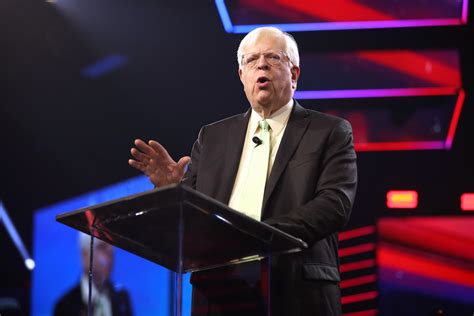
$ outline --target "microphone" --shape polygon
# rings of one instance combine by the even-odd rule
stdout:
[[[252,138],[252,140],[256,145],[256,147],[262,144],[262,141],[259,137],[255,136]]]

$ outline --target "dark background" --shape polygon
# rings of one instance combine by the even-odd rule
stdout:
[[[188,154],[201,125],[247,110],[248,105],[237,75],[236,49],[243,35],[225,33],[213,1],[105,0],[60,0],[54,4],[36,0],[0,0],[0,197],[28,248],[32,249],[32,216],[35,209],[138,175],[136,171],[128,166],[129,150],[135,138],[158,139],[175,158]],[[431,28],[309,32],[293,33],[303,52],[343,52],[361,49],[390,49],[395,48],[418,49],[459,49],[463,84],[466,91],[466,98],[452,149],[448,151],[362,152],[358,154],[359,190],[350,226],[356,227],[374,222],[377,217],[390,214],[385,205],[385,193],[391,189],[413,189],[419,192],[420,200],[418,210],[424,214],[460,214],[459,198],[462,193],[474,192],[473,105],[472,22],[465,26]],[[0,294],[19,296],[26,312],[29,304],[30,275],[4,228],[0,224]],[[128,60],[124,66],[98,78],[86,78],[80,74],[85,67],[112,54],[124,55]]]

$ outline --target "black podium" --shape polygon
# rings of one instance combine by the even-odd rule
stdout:
[[[305,242],[264,223],[255,220],[230,208],[226,205],[188,187],[181,185],[174,185],[130,196],[105,203],[58,215],[55,220],[92,236],[91,243],[97,238],[135,254],[176,272],[175,315],[181,316],[182,292],[182,277],[183,273],[202,271],[260,259],[274,255],[299,251],[307,247]],[[271,299],[270,293],[266,296]]]

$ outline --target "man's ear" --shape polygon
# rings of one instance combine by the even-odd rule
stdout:
[[[242,70],[239,66],[238,73],[239,77],[242,82],[243,82],[242,79]]]
[[[294,89],[296,89],[298,79],[300,75],[300,68],[297,66],[293,66],[290,71],[291,71],[292,87]]]

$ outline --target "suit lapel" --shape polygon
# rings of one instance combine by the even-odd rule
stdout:
[[[234,120],[227,130],[227,137],[225,157],[225,167],[222,176],[224,180],[222,189],[218,190],[220,193],[219,199],[225,203],[228,203],[232,191],[239,166],[244,142],[251,111],[251,108],[245,113],[238,116],[236,120]]]
[[[263,213],[265,213],[265,209],[267,202],[276,186],[280,177],[297,147],[306,130],[309,121],[307,118],[308,114],[306,110],[298,104],[295,99],[295,104],[287,125],[282,139],[273,165],[271,173],[266,185],[263,202]]]

